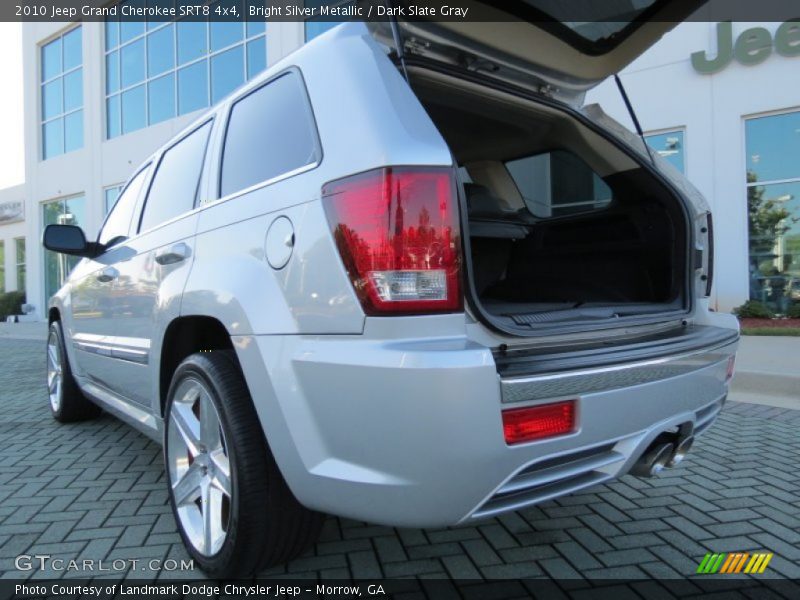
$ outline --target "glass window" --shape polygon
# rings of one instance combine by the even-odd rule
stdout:
[[[224,196],[315,162],[319,158],[313,121],[302,84],[297,76],[291,73],[282,76],[253,92],[237,102],[232,109],[225,140],[221,179],[221,195]]]
[[[121,54],[121,87],[126,88],[141,82],[145,77],[144,40],[142,39],[122,47]]]
[[[226,48],[242,40],[244,32],[243,22],[222,21],[210,23],[210,43],[212,52]]]
[[[800,111],[750,119],[745,122],[747,163],[747,199],[749,242],[749,294],[751,299],[763,302],[778,313],[785,314],[792,305],[800,304],[800,159]]]
[[[522,196],[529,211],[534,215],[541,218],[558,217],[605,209],[612,201],[612,192],[606,183],[580,158],[568,151],[557,150],[550,152],[507,162],[506,166]]]
[[[151,81],[148,85],[148,102],[149,122],[152,124],[166,120],[175,116],[175,91],[174,74],[172,73]]]
[[[139,230],[144,231],[192,209],[196,198],[208,138],[211,128],[211,122],[205,124],[167,150],[162,157],[149,190]]]
[[[117,185],[115,186],[111,186],[104,189],[104,214],[108,214],[115,205],[123,186],[121,185]]]
[[[18,291],[26,291],[26,243],[25,238],[17,238],[14,240],[15,244],[16,283],[16,287]]]
[[[148,76],[153,77],[165,72],[174,68],[174,26],[169,24],[148,36]]]
[[[117,199],[115,192],[114,205],[107,218],[98,237],[99,243],[107,245],[128,237],[140,192],[146,179],[148,168],[146,167],[137,173]],[[116,192],[119,188],[112,188]],[[105,199],[108,203],[108,194]]]
[[[211,103],[215,104],[244,82],[244,59],[242,46],[238,46],[215,56],[211,59],[211,88],[212,94]]]
[[[645,135],[645,139],[648,145],[662,157],[675,167],[680,173],[685,173],[684,131],[680,130],[648,135]]]
[[[208,106],[208,95],[207,68],[205,60],[184,68],[178,71],[178,114],[185,114],[199,109]]]
[[[76,197],[48,202],[42,205],[43,219],[43,226],[50,224],[68,224],[82,226],[85,222],[85,199],[83,195]],[[63,255],[44,250],[45,291],[47,298],[53,295],[61,286],[72,269],[80,261],[80,257]]]
[[[183,21],[168,23],[154,21],[144,24],[106,22],[105,30],[106,109],[107,113],[106,135],[109,139],[171,118],[205,108],[227,95],[235,88],[255,76],[266,68],[266,28],[262,20],[250,23],[234,22]],[[148,0],[148,6],[171,4],[171,0]],[[264,0],[246,0],[250,3],[262,4]],[[129,89],[136,87],[138,92],[128,95]],[[212,3],[210,19],[214,18],[214,7]],[[145,0],[138,0],[140,6]],[[233,4],[230,0],[225,6]]]
[[[5,293],[5,250],[4,241],[0,239],[0,294]]]
[[[81,148],[83,144],[83,116],[82,37],[82,30],[80,26],[69,31],[41,48],[41,73],[42,81],[40,94],[41,98],[42,157],[46,159]]]
[[[146,124],[145,101],[145,86],[143,85],[124,92],[121,97],[122,133],[128,133],[143,128]]]
[[[65,152],[70,152],[79,149],[83,146],[83,113],[81,109],[65,116],[64,121],[64,148]]]
[[[265,69],[267,64],[266,47],[266,42],[265,38],[261,37],[247,44],[247,78],[250,79]]]
[[[205,55],[207,51],[207,23],[202,22],[182,21],[177,24],[177,49],[178,63],[181,65]]]

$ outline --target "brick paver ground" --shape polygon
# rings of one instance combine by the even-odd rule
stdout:
[[[426,578],[492,579],[549,576],[560,579],[601,578],[681,579],[692,573],[706,552],[767,550],[776,553],[768,568],[773,577],[800,578],[800,412],[733,402],[681,466],[649,481],[630,477],[474,526],[434,530],[396,529],[329,517],[318,545],[305,556],[264,574],[320,578],[369,578],[415,576]],[[0,339],[0,576],[13,578],[87,575],[60,571],[15,571],[14,558],[22,554],[47,554],[64,559],[104,559],[107,565],[118,559],[187,559],[168,505],[160,447],[109,415],[81,424],[59,425],[50,418],[44,386],[44,342]],[[128,576],[157,578],[202,576],[201,572],[148,571],[146,563]]]

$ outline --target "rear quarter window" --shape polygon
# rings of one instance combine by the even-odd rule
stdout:
[[[300,76],[293,72],[287,72],[236,102],[232,107],[225,137],[221,168],[220,197],[226,196],[320,161],[320,155],[315,126],[305,90]]]

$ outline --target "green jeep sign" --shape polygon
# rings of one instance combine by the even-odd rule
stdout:
[[[778,54],[787,57],[800,56],[800,19],[793,19],[780,25],[775,34],[774,40],[769,31],[762,27],[755,27],[744,31],[733,43],[732,22],[721,22],[717,24],[717,52],[715,58],[711,59],[706,51],[699,51],[691,54],[691,62],[696,71],[703,74],[712,74],[720,71],[729,65],[734,58],[740,63],[749,66],[759,64],[768,58],[774,49]]]

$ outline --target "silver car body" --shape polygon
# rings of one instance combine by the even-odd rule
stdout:
[[[272,452],[294,495],[306,507],[358,519],[400,526],[444,526],[518,508],[623,475],[661,431],[688,421],[699,434],[713,421],[726,399],[729,361],[736,351],[737,323],[732,316],[710,312],[703,294],[696,294],[687,322],[699,330],[728,333],[654,358],[625,360],[610,366],[554,366],[548,372],[507,379],[499,376],[493,349],[521,341],[486,328],[469,312],[430,316],[366,317],[337,253],[320,197],[324,183],[387,165],[453,166],[449,148],[399,71],[362,23],[340,26],[281,61],[189,127],[188,131],[213,118],[196,209],[149,230],[132,236],[97,259],[84,259],[50,303],[61,314],[71,364],[82,390],[109,411],[160,442],[163,432],[160,371],[163,339],[176,318],[196,315],[219,320],[231,337]],[[234,100],[289,70],[302,75],[318,131],[319,158],[298,170],[219,199],[215,194],[225,122]],[[509,447],[503,438],[501,408],[527,406],[563,398],[576,398],[580,428],[570,435]],[[284,216],[290,220],[294,237],[288,264],[276,270],[268,262],[270,226]],[[591,107],[584,112],[635,153],[642,152],[639,140]],[[682,189],[696,218],[707,211],[702,199],[680,175],[668,174]],[[548,343],[573,340],[581,334],[550,336]],[[114,269],[112,281],[103,281],[106,269]],[[146,163],[157,164],[161,150]],[[181,254],[173,263],[162,257]]]

